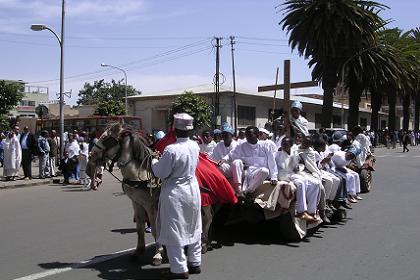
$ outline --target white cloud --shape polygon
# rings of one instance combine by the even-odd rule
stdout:
[[[100,22],[106,22],[118,19],[123,21],[125,17],[131,17],[143,12],[146,10],[145,0],[80,0],[76,1],[66,1],[66,16],[73,17],[77,19]],[[27,1],[29,0],[0,0],[0,15],[11,18],[17,16],[26,18],[26,20],[38,20],[49,21],[53,18],[61,18],[61,1],[45,0]]]

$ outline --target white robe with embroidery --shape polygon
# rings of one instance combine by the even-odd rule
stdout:
[[[15,135],[13,138],[7,138],[3,141],[4,153],[4,176],[17,176],[20,166],[22,158],[22,153],[20,144],[18,139]]]
[[[185,246],[200,241],[202,229],[201,222],[201,200],[199,186],[195,174],[196,167],[198,163],[199,147],[197,143],[187,138],[178,138],[176,143],[167,146],[164,151],[162,156],[159,160],[155,159],[152,162],[152,169],[155,175],[163,180],[159,202],[159,210],[157,224],[157,242],[164,245],[173,246]]]

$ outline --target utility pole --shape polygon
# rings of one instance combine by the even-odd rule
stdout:
[[[216,69],[214,85],[215,85],[215,103],[214,122],[214,126],[217,126],[217,121],[220,114],[219,108],[220,106],[220,102],[219,104],[220,98],[220,50],[221,46],[220,42],[222,38],[220,37],[215,37],[216,43],[215,45],[216,49]]]
[[[64,47],[65,25],[65,0],[62,0],[62,8],[61,27],[60,48],[60,88],[59,115],[60,115],[59,119],[60,147],[59,146],[60,152],[59,159],[62,159],[64,156],[64,149],[65,151],[64,142],[64,134],[65,130],[64,121],[64,107],[65,103],[64,98]]]
[[[235,38],[234,36],[230,36],[231,51],[232,69],[233,90],[233,106],[234,118],[233,122],[235,134],[236,136],[237,130],[237,105],[236,86],[236,82],[235,67],[234,52]]]

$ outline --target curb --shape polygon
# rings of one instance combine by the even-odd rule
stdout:
[[[11,189],[19,188],[30,187],[34,186],[41,185],[49,184],[53,182],[53,179],[49,179],[45,180],[33,179],[37,181],[32,182],[18,183],[14,184],[10,184],[4,183],[5,182],[0,183],[0,190]]]

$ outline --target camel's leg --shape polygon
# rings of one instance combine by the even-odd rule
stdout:
[[[202,252],[204,255],[207,251],[207,250],[211,248],[211,241],[209,238],[209,232],[213,217],[212,206],[210,205],[206,206],[202,206],[201,208],[202,222],[202,239],[201,237],[202,243]]]

